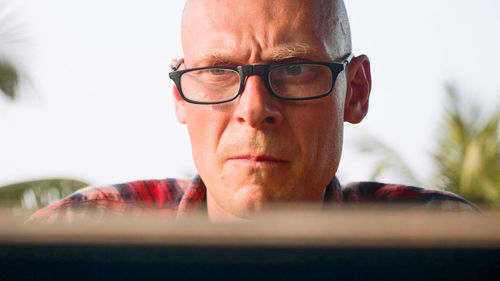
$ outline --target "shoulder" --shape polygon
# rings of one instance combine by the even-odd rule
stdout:
[[[190,181],[189,180],[167,179],[162,180],[143,180],[111,185],[99,186],[90,186],[79,190],[60,201],[54,204],[48,206],[38,211],[29,218],[27,222],[41,222],[64,221],[69,222],[78,218],[93,219],[98,219],[105,215],[113,214],[120,215],[127,213],[141,214],[145,212],[160,211],[166,214],[175,211]]]
[[[439,190],[427,189],[420,187],[398,184],[389,184],[377,182],[358,182],[351,183],[343,187],[342,191],[345,202],[358,203],[400,203],[416,205],[424,205],[434,210],[455,211],[480,211],[479,208],[465,199],[453,193]]]

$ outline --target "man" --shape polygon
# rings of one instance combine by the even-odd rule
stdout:
[[[433,207],[457,210],[476,208],[468,202],[452,194],[411,187],[373,183],[357,183],[342,189],[335,177],[341,154],[344,122],[360,123],[367,113],[371,86],[370,63],[366,55],[352,55],[350,28],[344,4],[341,0],[281,0],[277,1],[257,0],[187,0],[182,21],[182,40],[184,59],[172,60],[170,77],[175,81],[174,94],[177,119],[188,127],[194,161],[199,175],[191,183],[172,179],[160,181],[142,181],[105,187],[90,187],[36,213],[32,219],[37,220],[72,219],[74,213],[80,215],[90,209],[97,209],[120,213],[125,211],[162,213],[169,217],[182,217],[194,210],[204,211],[211,221],[232,221],[244,219],[256,212],[267,209],[277,202],[307,203],[317,209],[340,202],[385,202],[430,203]]]

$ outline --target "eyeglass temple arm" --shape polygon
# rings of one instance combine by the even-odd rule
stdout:
[[[353,53],[350,53],[346,59],[345,59],[343,63],[344,65],[344,67],[348,65],[355,56]]]
[[[171,71],[177,71],[179,67],[184,61],[184,59],[182,58],[180,58],[171,69]]]

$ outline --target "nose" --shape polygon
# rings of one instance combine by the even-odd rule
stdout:
[[[258,75],[249,75],[247,78],[243,91],[240,96],[237,107],[234,113],[235,118],[239,123],[244,124],[256,129],[274,128],[280,125],[283,120],[283,115],[280,109],[279,101],[273,96],[269,92],[264,82]]]

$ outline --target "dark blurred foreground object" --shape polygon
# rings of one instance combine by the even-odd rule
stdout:
[[[500,225],[499,214],[489,214],[485,216],[468,214],[379,211],[364,212],[339,210],[326,213],[292,212],[276,212],[264,215],[255,222],[234,224],[211,224],[203,220],[172,224],[163,223],[157,218],[123,219],[102,224],[46,225],[25,225],[11,217],[3,217],[0,232],[0,271],[2,280],[226,280],[498,280],[500,272]]]
[[[17,210],[22,213],[25,212],[32,212],[49,204],[55,203],[65,197],[79,189],[89,185],[89,184],[78,180],[70,179],[48,179],[44,180],[38,180],[18,183],[0,187],[0,207],[6,209]]]

